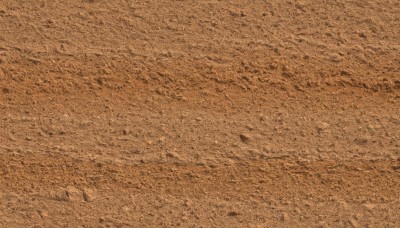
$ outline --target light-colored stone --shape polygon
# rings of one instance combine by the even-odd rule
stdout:
[[[95,199],[95,195],[93,190],[85,188],[83,191],[83,198],[86,202],[90,202],[94,200]]]

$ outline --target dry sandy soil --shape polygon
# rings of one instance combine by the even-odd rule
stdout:
[[[400,2],[396,0],[259,0],[215,1],[141,0],[0,0],[0,227],[345,227],[400,227]]]

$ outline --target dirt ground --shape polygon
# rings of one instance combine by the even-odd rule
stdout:
[[[396,0],[304,0],[238,1],[104,0],[0,0],[0,227],[330,227],[400,227],[400,2]]]

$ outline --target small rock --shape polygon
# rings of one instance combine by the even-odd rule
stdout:
[[[358,228],[359,227],[359,223],[353,218],[350,218],[349,221],[350,225],[355,228]]]
[[[282,221],[284,222],[288,222],[290,219],[288,214],[284,212],[283,214],[282,212]]]
[[[251,131],[255,129],[254,128],[252,125],[247,125],[246,128]]]
[[[265,122],[267,119],[265,115],[261,114],[259,117],[259,118],[261,122]]]
[[[328,227],[325,221],[319,221],[318,224],[319,227],[323,228]]]
[[[341,76],[351,76],[352,74],[350,71],[346,70],[341,70],[340,73]]]
[[[177,150],[172,150],[174,151],[168,151],[166,154],[167,157],[180,160],[180,155],[175,151]]]
[[[66,189],[66,194],[69,200],[67,201],[82,201],[82,192],[78,189],[77,188],[72,186],[68,186]]]
[[[125,213],[126,212],[130,211],[130,208],[127,206],[123,206],[122,209]]]
[[[242,142],[247,143],[249,143],[250,139],[250,136],[246,134],[240,134],[240,138]]]
[[[356,144],[360,145],[364,145],[368,143],[369,139],[366,137],[359,137],[361,138],[356,138],[355,141]]]
[[[43,218],[48,217],[48,212],[46,211],[39,211],[38,213],[42,219]]]
[[[265,153],[269,153],[273,151],[272,147],[269,145],[265,145],[264,147],[263,145],[262,151]]]
[[[83,198],[86,202],[90,202],[94,200],[95,198],[95,196],[93,190],[89,189],[84,189],[83,192]]]
[[[10,89],[5,87],[2,89],[3,93],[7,93],[6,94],[10,93]]]
[[[375,132],[375,128],[372,124],[368,124],[370,125],[367,125],[368,130],[373,132],[374,130]]]
[[[345,209],[349,209],[350,207],[346,201],[339,199],[337,199],[337,204],[338,202],[339,206],[343,207]]]
[[[237,216],[241,214],[235,211],[232,211],[228,213],[228,216]]]
[[[317,129],[319,132],[323,131],[329,128],[331,126],[329,124],[325,122],[322,122],[318,124]]]
[[[183,203],[184,206],[188,207],[192,206],[192,202],[188,199],[185,199]]]
[[[367,36],[364,32],[360,32],[359,35],[359,37],[363,38],[367,38]]]
[[[68,186],[67,188],[63,189],[60,190],[55,196],[56,199],[62,201],[73,202],[82,201],[82,192],[78,189],[72,186]]]
[[[296,90],[297,89],[299,91],[303,91],[301,92],[305,91],[303,87],[301,85],[297,84],[294,86]]]
[[[105,83],[104,79],[102,78],[97,78],[96,81],[100,86],[104,85]]]
[[[313,203],[307,200],[303,201],[303,204],[307,207],[312,207],[313,205]]]
[[[375,208],[377,206],[375,205],[376,204],[366,203],[362,205],[366,208],[366,209],[371,210]]]

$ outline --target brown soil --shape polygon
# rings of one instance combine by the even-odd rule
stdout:
[[[0,226],[5,227],[252,227],[400,227],[400,1],[305,0],[239,1],[95,0],[29,0],[23,1],[1,0],[0,8]]]

